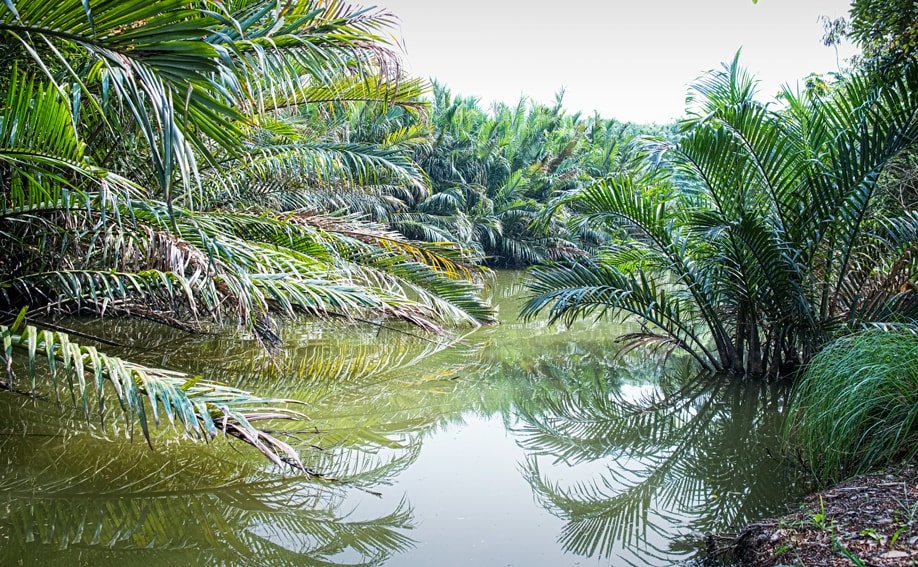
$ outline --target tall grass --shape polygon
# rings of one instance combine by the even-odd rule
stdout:
[[[860,333],[835,341],[811,361],[800,378],[793,397],[786,434],[821,480],[830,482],[902,459],[913,459],[918,451],[918,337],[910,333],[896,333],[873,330]]]

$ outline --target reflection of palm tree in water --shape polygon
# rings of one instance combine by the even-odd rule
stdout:
[[[0,452],[7,458],[0,466],[0,540],[0,565],[15,561],[28,545],[29,555],[72,564],[155,560],[207,564],[378,565],[411,546],[412,511],[407,501],[397,502],[391,511],[369,518],[346,499],[355,490],[386,485],[417,460],[425,435],[449,420],[460,418],[473,385],[449,379],[474,363],[480,344],[468,345],[460,354],[439,355],[450,343],[420,340],[405,334],[364,327],[337,329],[311,324],[289,328],[283,356],[267,356],[254,339],[247,341],[221,335],[174,338],[159,326],[121,321],[92,323],[111,326],[132,345],[175,345],[170,349],[135,349],[130,353],[144,362],[182,366],[208,377],[228,379],[236,386],[256,384],[267,393],[307,402],[310,422],[274,432],[296,446],[308,467],[338,481],[333,483],[296,476],[282,476],[224,443],[190,447],[161,438],[155,454],[141,444],[114,444],[94,436],[122,434],[118,422],[100,430],[70,417],[61,418],[44,406],[0,405],[4,423],[23,422],[34,432],[43,423],[51,433],[0,438]],[[430,357],[441,359],[443,369],[407,372]],[[69,435],[60,437],[53,425],[67,420]],[[427,387],[411,388],[420,375]],[[299,341],[300,335],[310,335],[310,341]]]
[[[145,446],[125,446],[115,453],[107,442],[63,443],[52,452],[29,450],[28,445],[49,443],[45,437],[0,444],[8,466],[0,481],[5,506],[0,511],[0,564],[15,564],[27,545],[30,556],[64,564],[120,564],[144,561],[216,565],[220,564],[323,565],[336,564],[335,555],[346,554],[348,565],[378,565],[413,544],[406,532],[413,526],[411,507],[403,500],[388,514],[371,518],[359,518],[359,510],[344,507],[346,488],[305,481],[302,476],[280,476],[254,460],[244,466],[226,464],[239,456],[228,446],[209,448],[215,458],[202,461],[199,450],[189,450],[173,444],[152,457]],[[416,458],[416,450],[387,459],[348,459],[349,477],[355,482],[379,483],[396,474]]]
[[[393,338],[370,348],[365,337],[351,331],[347,341],[314,340],[310,346],[293,348],[285,358],[263,356],[260,346],[221,336],[201,336],[166,353],[155,350],[138,354],[156,363],[185,364],[206,375],[227,376],[241,383],[258,379],[260,388],[308,401],[311,423],[275,432],[297,446],[309,468],[339,480],[334,484],[297,475],[287,476],[219,441],[204,447],[173,443],[165,436],[155,442],[155,454],[142,444],[116,444],[99,436],[122,434],[119,422],[101,429],[67,417],[61,418],[45,406],[0,405],[3,423],[26,423],[32,435],[0,438],[0,452],[6,457],[0,467],[0,542],[0,564],[15,563],[27,546],[29,555],[69,564],[146,561],[205,564],[334,565],[341,561],[349,565],[378,565],[413,545],[408,533],[413,526],[412,511],[406,500],[394,504],[391,511],[371,517],[346,502],[349,492],[364,487],[385,485],[416,460],[421,447],[419,430],[437,419],[419,419],[411,429],[367,387],[371,378],[383,392],[388,389],[386,371],[396,373],[441,347]],[[135,344],[157,344],[170,339],[161,327],[121,322],[111,323]],[[68,434],[62,437],[54,426],[66,421]],[[363,385],[362,395],[373,400],[356,403]],[[383,450],[387,438],[395,449]]]
[[[662,386],[637,400],[618,384],[612,384],[601,375],[593,373],[576,379],[520,407],[519,444],[531,453],[522,469],[543,507],[567,522],[558,540],[570,552],[581,555],[613,556],[633,564],[675,560],[695,552],[692,535],[730,529],[781,506],[795,491],[788,489],[788,470],[769,448],[777,446],[782,412],[788,391],[780,386],[752,386],[706,376]],[[590,463],[603,463],[603,471],[586,482],[566,483],[550,479],[557,470],[544,471],[544,463],[551,460],[573,467]]]

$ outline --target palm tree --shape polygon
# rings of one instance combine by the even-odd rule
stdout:
[[[607,313],[638,318],[646,328],[631,338],[640,343],[659,342],[686,349],[703,367],[760,375],[783,375],[805,362],[833,335],[866,326],[914,322],[918,309],[914,287],[918,218],[914,212],[892,209],[877,182],[886,165],[918,137],[918,100],[912,88],[914,73],[881,85],[860,74],[848,78],[828,94],[783,92],[783,109],[756,101],[754,80],[739,66],[738,59],[699,80],[690,93],[694,104],[678,141],[649,147],[650,155],[660,165],[613,176],[604,181],[562,197],[556,205],[578,210],[584,222],[618,231],[619,239],[591,259],[541,266],[531,273],[532,298],[524,311],[529,317],[548,308],[554,321]]]
[[[436,332],[449,323],[490,321],[491,309],[480,297],[473,260],[458,246],[414,242],[386,228],[340,212],[328,204],[346,194],[371,194],[382,186],[408,187],[420,194],[427,190],[425,177],[404,148],[337,139],[333,128],[315,128],[316,122],[336,107],[369,102],[416,108],[423,85],[400,75],[397,58],[377,33],[391,23],[391,15],[334,1],[245,0],[201,3],[184,0],[103,0],[98,2],[17,0],[0,7],[0,38],[6,54],[0,87],[0,232],[6,245],[0,255],[0,310],[8,321],[0,327],[8,369],[2,389],[32,393],[41,388],[57,392],[60,380],[78,394],[88,415],[91,405],[104,413],[105,400],[115,398],[149,438],[148,421],[159,421],[160,412],[202,438],[222,431],[257,446],[277,463],[301,464],[292,448],[253,425],[257,420],[300,418],[280,400],[270,400],[177,373],[134,364],[69,341],[71,333],[46,317],[73,314],[140,317],[192,331],[229,321],[271,345],[277,342],[275,317],[300,314],[376,320],[394,317]],[[40,358],[50,366],[49,372],[34,371]],[[87,337],[92,344],[111,344],[105,337]],[[27,366],[29,381],[16,377]]]
[[[390,222],[402,232],[423,240],[449,240],[477,250],[490,265],[506,267],[527,266],[541,261],[580,255],[606,238],[600,231],[588,230],[582,224],[568,225],[563,213],[546,222],[542,214],[548,201],[560,193],[574,190],[593,180],[600,179],[630,159],[631,153],[619,150],[628,146],[627,140],[647,131],[646,127],[595,118],[586,121],[578,114],[566,114],[563,109],[563,93],[549,106],[533,103],[524,98],[515,105],[496,104],[489,112],[480,109],[476,99],[456,97],[445,87],[435,84],[427,142],[415,145],[416,160],[429,175],[432,188],[430,195],[391,217]]]

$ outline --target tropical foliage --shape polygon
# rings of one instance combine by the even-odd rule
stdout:
[[[918,100],[911,86],[916,77],[912,71],[894,80],[875,82],[867,73],[849,77],[826,93],[784,91],[780,108],[757,101],[756,83],[739,64],[738,59],[698,80],[690,94],[691,106],[678,141],[647,146],[647,152],[659,165],[621,174],[559,198],[556,205],[576,210],[586,223],[618,233],[618,237],[593,258],[545,265],[531,272],[533,297],[524,312],[528,317],[547,309],[553,320],[569,321],[591,315],[609,314],[636,317],[645,325],[641,332],[623,338],[636,344],[653,343],[686,350],[705,368],[771,376],[789,373],[813,357],[832,336],[875,325],[912,323],[918,315],[918,295],[914,293],[918,216],[895,206],[877,182],[887,165],[918,137]]]
[[[605,241],[607,235],[581,225],[569,224],[564,216],[558,215],[548,224],[538,221],[548,202],[556,193],[581,187],[630,165],[635,158],[632,140],[641,135],[668,132],[664,127],[637,125],[564,112],[562,92],[551,107],[523,99],[513,106],[497,103],[487,112],[480,108],[477,100],[454,95],[449,89],[435,83],[429,121],[424,126],[424,137],[414,150],[415,159],[429,176],[432,190],[429,195],[392,217],[390,222],[402,232],[418,239],[451,241],[484,254],[488,264],[499,267],[520,267],[551,259],[580,256]]]
[[[635,159],[631,140],[640,135],[667,132],[664,127],[642,126],[564,112],[562,94],[551,107],[521,99],[516,105],[496,104],[488,111],[482,110],[476,100],[455,95],[442,85],[434,84],[429,115],[419,118],[402,108],[365,105],[350,114],[347,131],[349,140],[375,143],[409,150],[430,181],[431,193],[419,195],[407,192],[385,194],[386,201],[362,202],[355,212],[370,213],[406,235],[427,242],[450,242],[483,256],[488,265],[499,267],[520,267],[548,259],[582,255],[606,239],[606,235],[583,226],[569,224],[558,214],[549,225],[537,221],[549,200],[556,192],[571,190],[616,171]]]
[[[908,0],[855,0],[851,3],[850,20],[844,32],[848,37],[858,43],[863,51],[863,58],[868,62],[887,67],[896,65],[913,57],[918,50],[918,6]]]
[[[8,372],[1,386],[9,390],[56,389],[56,363],[85,402],[92,386],[101,410],[105,399],[118,399],[146,433],[148,415],[175,414],[187,429],[210,436],[220,429],[259,446],[269,441],[268,452],[279,459],[296,460],[286,449],[258,432],[245,408],[276,403],[176,374],[133,365],[69,342],[65,329],[47,320],[62,315],[135,316],[194,331],[229,322],[253,334],[269,346],[277,342],[275,317],[301,314],[379,320],[396,318],[435,332],[450,324],[490,321],[493,313],[479,295],[474,256],[452,243],[418,243],[380,225],[345,215],[331,203],[347,194],[377,194],[399,186],[424,195],[428,183],[409,153],[395,146],[342,141],[333,127],[314,129],[315,118],[347,105],[374,102],[418,112],[421,83],[402,76],[396,56],[379,34],[391,21],[389,14],[332,1],[243,0],[231,2],[147,1],[14,0],[0,8],[0,38],[6,54],[0,72],[0,220],[0,308],[11,325],[2,327]],[[30,367],[28,382],[15,379],[15,364]],[[51,372],[31,372],[38,358],[51,365]],[[279,408],[264,415],[291,417],[296,413]],[[11,324],[27,308],[29,325]],[[111,345],[105,337],[92,337],[90,343]]]
[[[860,49],[860,53],[851,57],[847,62],[849,66],[878,76],[877,80],[881,82],[901,74],[904,66],[915,65],[915,55],[918,51],[918,8],[913,1],[898,1],[856,0],[851,3],[848,17],[825,21],[826,29],[824,44],[838,47],[844,39],[852,42]],[[892,162],[878,181],[883,189],[898,194],[901,208],[913,210],[918,199],[918,185],[914,182],[918,176],[918,159],[915,148],[910,148]]]

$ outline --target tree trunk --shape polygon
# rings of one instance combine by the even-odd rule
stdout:
[[[769,368],[770,375],[776,378],[782,375],[784,371],[783,367],[784,363],[783,357],[784,351],[784,329],[777,329],[774,333],[771,356],[770,369]]]
[[[740,306],[737,312],[737,319],[734,348],[733,349],[731,365],[730,367],[733,372],[739,374],[744,372],[745,344],[747,331],[746,314],[744,307]]]
[[[753,376],[761,376],[763,371],[761,344],[759,335],[758,326],[754,316],[752,317],[748,326],[749,331],[748,338],[749,349],[747,359],[747,374]]]

